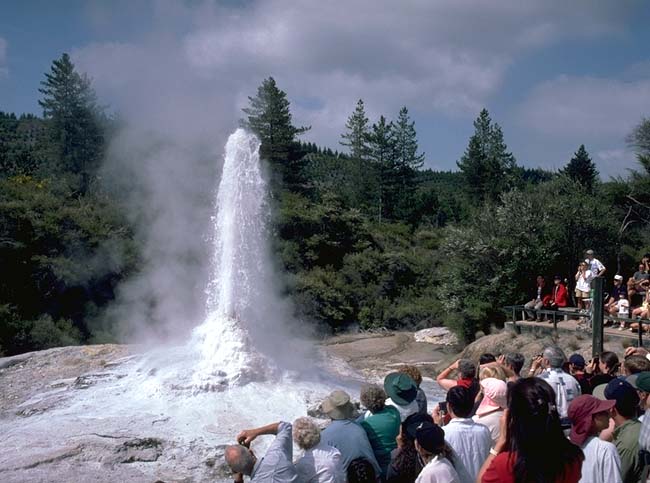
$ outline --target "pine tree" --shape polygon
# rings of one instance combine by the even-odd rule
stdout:
[[[584,145],[580,145],[578,151],[574,153],[573,157],[561,172],[582,185],[590,192],[591,192],[598,178],[598,172],[596,167],[586,150]]]
[[[368,118],[366,117],[363,99],[359,99],[356,106],[355,110],[348,119],[345,126],[347,131],[340,136],[345,140],[340,142],[340,144],[349,148],[351,157],[359,159],[366,159],[368,154],[368,141],[369,135]]]
[[[483,109],[474,123],[475,132],[470,138],[467,148],[461,160],[456,163],[462,173],[466,188],[474,201],[480,202],[496,200],[500,194],[510,188],[513,181],[513,173],[516,167],[516,161],[512,153],[508,152],[500,126],[492,121],[487,110]]]
[[[60,59],[53,61],[50,73],[46,73],[39,90],[44,96],[38,103],[43,109],[44,118],[50,121],[50,134],[56,148],[60,168],[81,175],[82,179],[81,186],[82,192],[87,189],[90,178],[96,170],[103,154],[104,142],[101,122],[104,120],[103,110],[98,106],[95,93],[87,76],[78,74],[68,54],[64,53]]]
[[[287,185],[295,187],[301,183],[301,160],[303,156],[296,152],[295,145],[296,136],[308,131],[311,127],[293,127],[289,103],[286,93],[278,88],[272,76],[262,82],[255,97],[248,97],[250,106],[242,109],[248,118],[240,120],[240,125],[256,134],[261,140],[260,156],[270,162],[280,177]]]
[[[368,155],[369,159],[377,163],[383,164],[392,162],[395,152],[395,145],[394,126],[392,122],[387,123],[385,117],[381,115],[378,123],[374,123],[368,136]]]
[[[408,167],[413,170],[421,169],[424,161],[424,153],[417,154],[418,148],[417,136],[415,128],[415,123],[410,121],[407,107],[402,107],[399,113],[397,121],[394,128],[395,147],[397,163],[404,168]]]

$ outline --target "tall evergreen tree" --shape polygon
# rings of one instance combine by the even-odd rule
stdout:
[[[487,110],[483,109],[474,123],[475,132],[470,138],[467,149],[461,159],[457,164],[463,175],[466,187],[471,197],[478,202],[494,200],[512,184],[513,173],[516,167],[516,161],[514,157],[507,149],[500,126],[492,121]]]
[[[259,86],[255,97],[248,97],[250,106],[241,110],[248,116],[239,123],[254,133],[259,137],[261,142],[260,153],[261,157],[272,163],[285,182],[292,186],[300,183],[300,160],[302,156],[296,156],[294,147],[296,136],[306,132],[311,127],[295,127],[292,123],[292,116],[290,112],[290,105],[286,93],[278,88],[273,77],[269,77]]]
[[[580,184],[585,187],[588,191],[592,191],[594,185],[598,178],[598,172],[596,166],[590,158],[583,144],[582,144],[567,165],[561,172]]]
[[[370,133],[369,130],[369,121],[365,113],[365,109],[363,100],[359,98],[355,110],[348,119],[345,126],[347,131],[340,136],[344,139],[339,143],[349,148],[351,156],[358,159],[367,159],[369,147],[368,142]]]
[[[82,178],[81,188],[84,192],[102,157],[104,145],[102,122],[104,118],[103,110],[98,106],[95,93],[87,76],[78,74],[68,54],[64,53],[60,59],[53,61],[50,73],[46,73],[39,90],[44,96],[38,103],[43,109],[44,118],[50,121],[50,133],[57,150],[57,158],[61,169],[79,174]]]
[[[415,123],[410,120],[407,107],[402,107],[399,113],[394,129],[395,148],[396,162],[405,169],[407,167],[413,170],[421,169],[424,161],[424,153],[418,153],[418,147],[417,136],[415,128]]]

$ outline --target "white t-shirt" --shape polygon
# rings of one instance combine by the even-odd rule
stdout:
[[[445,435],[445,440],[453,449],[455,453],[466,469],[471,481],[475,480],[482,465],[487,457],[492,446],[492,440],[490,432],[486,426],[475,422],[469,418],[454,418],[443,428]]]
[[[495,445],[500,435],[501,418],[504,412],[504,409],[495,409],[495,410],[486,414],[481,415],[475,414],[472,418],[475,422],[483,425],[487,427],[491,434],[492,441],[492,445]]]
[[[460,483],[460,479],[458,474],[450,462],[445,458],[437,455],[424,467],[415,481],[415,483]]]
[[[605,268],[604,266],[598,259],[594,258],[593,260],[585,259],[585,261],[589,267],[589,269],[592,273],[594,276],[598,276],[599,273]]]
[[[618,310],[618,316],[621,317],[628,317],[629,313],[629,301],[626,299],[620,299],[616,302],[616,306]]]
[[[578,483],[622,483],[621,470],[621,462],[617,451],[615,445],[611,443],[592,436],[583,444],[582,448],[585,458],[582,467],[582,476]]]
[[[296,471],[300,482],[309,483],[345,483],[346,479],[345,472],[342,463],[342,457],[340,452],[335,448],[326,444],[322,441],[314,447],[305,451],[295,464]]]
[[[591,288],[591,281],[593,277],[591,270],[586,270],[584,273],[584,278],[581,274],[576,281],[576,288],[584,292],[590,292]]]

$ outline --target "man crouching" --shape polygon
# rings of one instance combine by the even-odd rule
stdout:
[[[244,430],[237,437],[238,445],[227,446],[225,450],[225,460],[235,474],[235,482],[240,483],[244,481],[244,475],[249,475],[252,483],[276,483],[297,482],[297,474],[292,461],[292,425],[286,422],[277,422],[259,428]],[[277,436],[264,456],[258,460],[253,452],[248,447],[253,440],[259,436],[273,434]]]

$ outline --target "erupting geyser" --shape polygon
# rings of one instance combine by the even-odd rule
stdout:
[[[201,358],[193,377],[193,383],[202,388],[240,382],[259,377],[270,370],[269,364],[253,345],[250,330],[265,330],[255,306],[270,298],[263,293],[268,278],[266,265],[268,204],[266,183],[262,175],[259,156],[260,142],[256,137],[240,128],[229,137],[226,147],[222,174],[216,195],[214,210],[217,214],[212,217],[213,229],[213,253],[211,263],[211,278],[207,289],[206,320],[194,331],[192,343],[200,353]]]

